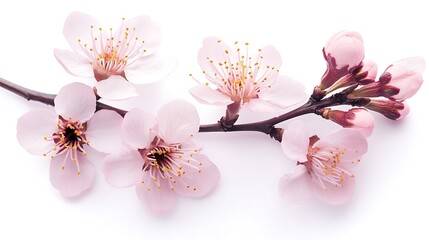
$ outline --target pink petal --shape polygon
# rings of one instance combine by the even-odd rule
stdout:
[[[293,168],[291,172],[287,174],[282,177],[279,183],[279,192],[281,196],[291,203],[296,204],[302,203],[309,199],[312,195],[312,184],[313,184],[311,176],[308,172],[307,168],[303,165],[298,165]]]
[[[307,161],[307,156],[309,145],[309,138],[310,136],[303,121],[292,121],[288,126],[288,128],[284,131],[281,144],[284,153],[292,160],[297,161],[302,163]]]
[[[267,113],[275,112],[278,108],[274,105],[268,102],[258,98],[254,98],[243,104],[243,108],[247,108],[251,110],[256,112]]]
[[[398,110],[400,114],[400,117],[395,120],[400,120],[404,118],[409,114],[410,110],[410,108],[408,104],[404,101],[405,102],[401,102],[404,104],[404,108],[402,110]]]
[[[205,86],[200,84],[194,87],[189,90],[190,94],[198,101],[201,103],[205,104],[222,105],[227,105],[232,103],[233,102],[230,98],[230,97],[222,93],[221,92],[211,88],[209,86]]]
[[[67,50],[58,49],[54,49],[54,54],[57,60],[66,71],[71,74],[75,76],[84,77],[94,77],[94,71],[92,66],[90,62],[87,58],[85,58],[80,55]]]
[[[72,83],[63,87],[55,98],[54,102],[56,112],[60,115],[65,119],[75,121],[85,122],[89,120],[93,115],[95,111],[96,105],[96,99],[92,88],[88,86],[81,83]]]
[[[58,129],[57,128],[58,115],[54,111],[50,110],[42,109],[35,109],[26,113],[19,118],[17,126],[17,135],[18,141],[22,147],[26,149],[29,153],[37,155],[44,154],[51,150],[54,146],[54,142],[45,140],[44,137],[51,137],[53,133],[56,133]]]
[[[176,100],[168,103],[163,106],[158,112],[157,118],[158,126],[158,133],[161,138],[167,143],[179,143],[187,141],[191,139],[191,137],[198,133],[200,121],[196,108],[191,104],[185,101],[181,100]]]
[[[155,54],[149,56],[141,57],[135,61],[127,65],[127,67],[125,70],[125,75],[128,80],[133,83],[138,84],[146,84],[154,82],[162,79],[166,77],[175,69],[177,65],[177,61],[172,59],[164,59],[159,56]]]
[[[95,86],[97,91],[97,94],[101,97],[105,99],[112,100],[122,100],[138,96],[135,86],[131,83],[122,77],[117,75],[111,75],[108,79],[97,82]]]
[[[123,120],[121,131],[123,141],[125,145],[132,149],[143,149],[149,147],[154,138],[156,134],[156,121],[155,117],[151,114],[140,109],[134,108],[128,112],[125,116]]]
[[[122,149],[123,145],[121,137],[121,131],[120,131],[123,118],[115,111],[105,110],[101,110],[96,112],[92,118],[87,122],[87,130],[85,134],[89,143],[89,145],[99,151],[106,153],[111,153],[116,152]]]
[[[94,166],[84,157],[82,153],[78,152],[78,158],[80,174],[78,174],[78,169],[76,163],[75,163],[69,159],[66,160],[64,166],[64,155],[56,157],[51,160],[50,171],[50,180],[53,187],[59,190],[61,194],[65,197],[73,197],[78,195],[92,186],[94,179]]]
[[[342,163],[353,162],[359,160],[363,154],[367,153],[367,148],[368,146],[367,141],[360,131],[352,129],[341,129],[328,135],[323,139],[316,142],[313,147],[321,149],[335,149],[339,148],[342,153],[340,156]]]
[[[152,211],[157,212],[165,212],[173,208],[175,204],[176,200],[176,196],[175,192],[170,189],[168,181],[167,183],[162,177],[156,182],[151,178],[147,172],[143,176],[142,182],[136,184],[136,192],[140,200],[146,204]]]
[[[358,32],[346,31],[341,31],[334,35],[330,38],[325,46],[324,50],[325,54],[335,59],[336,65],[336,69],[341,69],[344,67],[348,66],[348,70],[360,64],[364,57],[364,49],[363,40],[361,36]]]
[[[342,186],[340,186],[336,187],[332,185],[328,187],[327,186],[327,190],[323,189],[320,185],[314,183],[312,186],[314,196],[315,196],[324,202],[333,205],[337,205],[345,203],[346,201],[350,199],[350,198],[354,192],[355,184],[355,178],[353,177],[345,176],[344,181],[341,182]],[[315,181],[317,180],[312,180]]]
[[[219,63],[226,64],[230,65],[230,63],[236,63],[237,59],[236,54],[231,50],[229,46],[223,43],[219,38],[215,37],[208,37],[203,40],[203,47],[199,50],[198,55],[198,62],[204,72],[208,76],[214,76],[215,73],[220,78],[228,79],[228,77],[225,73],[223,67],[219,65]]]
[[[349,111],[352,111],[355,115],[355,119],[351,122],[353,122],[353,129],[360,130],[363,135],[363,136],[367,137],[371,136],[372,133],[374,128],[374,119],[371,113],[369,113],[366,109],[360,108],[354,108]]]
[[[279,69],[282,63],[281,55],[280,54],[273,46],[269,45],[262,48],[258,55],[253,58],[254,60],[259,59],[259,65],[263,67],[264,68],[273,68],[274,66],[275,71]]]
[[[419,90],[423,82],[422,74],[425,68],[425,62],[423,58],[419,57],[410,57],[399,61],[394,63],[389,67],[387,68],[385,72],[389,72],[391,75],[391,79],[388,85],[391,85],[400,89],[399,93],[391,98],[393,98],[398,101],[402,101],[411,97]]]
[[[135,150],[124,149],[123,151],[116,153],[108,155],[104,160],[103,168],[103,172],[105,176],[106,181],[110,184],[116,187],[130,187],[140,183],[142,173],[142,167],[144,162],[139,152]]]
[[[133,47],[126,48],[126,52],[123,54],[128,56],[130,62],[134,61],[134,57],[146,56],[150,55],[158,49],[161,43],[161,32],[159,26],[155,22],[151,21],[150,17],[146,16],[138,16],[133,18],[127,19],[122,22],[122,25],[115,34],[115,39],[122,39],[126,31],[128,34],[132,44],[137,44]]]
[[[193,151],[189,151],[191,152],[185,153],[185,159],[175,159],[179,165],[183,167],[182,169],[184,173],[178,177],[173,178],[178,182],[174,185],[174,191],[181,195],[191,197],[200,197],[204,196],[208,194],[214,189],[218,182],[220,178],[220,173],[217,167],[209,160],[207,156],[201,154],[193,153]],[[189,163],[187,162],[189,159]]]
[[[268,102],[282,108],[286,108],[293,105],[301,102],[307,99],[307,95],[305,93],[305,87],[301,83],[290,78],[289,77],[280,75],[272,86],[265,91],[260,93],[259,96],[260,99]]]
[[[81,55],[85,57],[89,48],[98,49],[102,49],[100,39],[105,40],[107,37],[105,28],[103,31],[98,30],[102,27],[100,23],[90,15],[77,12],[72,12],[67,18],[64,24],[63,34],[68,42],[72,49]],[[95,37],[98,39],[94,47],[94,43],[93,45]],[[85,48],[85,44],[87,45]]]

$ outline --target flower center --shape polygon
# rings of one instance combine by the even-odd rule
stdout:
[[[272,77],[273,74],[277,74],[278,70],[275,66],[263,65],[264,61],[264,57],[262,54],[262,49],[258,49],[259,53],[254,59],[248,55],[248,44],[246,41],[244,52],[240,47],[236,46],[236,51],[232,52],[232,53],[227,50],[224,51],[225,55],[224,56],[225,60],[222,62],[218,62],[211,58],[207,57],[212,74],[205,71],[203,72],[209,80],[217,86],[219,90],[229,96],[230,96],[231,100],[238,102],[247,102],[252,99],[257,98],[260,92],[269,89],[276,79]]]
[[[124,18],[123,22],[118,32],[114,35],[112,28],[107,31],[100,27],[90,26],[91,42],[82,42],[80,38],[78,41],[85,56],[90,59],[94,69],[94,74],[97,81],[100,81],[106,79],[111,75],[120,75],[125,77],[124,72],[126,65],[133,62],[147,52],[147,50],[143,48],[145,41],[138,36],[137,35],[136,28],[130,28],[124,25]]]
[[[43,155],[46,156],[51,153],[51,159],[59,156],[64,155],[62,169],[63,171],[67,160],[70,160],[76,163],[77,167],[77,173],[80,174],[80,170],[78,156],[78,152],[82,152],[85,156],[87,155],[84,149],[84,145],[89,145],[89,144],[85,136],[86,127],[86,123],[82,123],[79,121],[73,122],[72,119],[66,120],[59,115],[57,126],[58,126],[57,132],[53,133],[51,137],[43,137],[47,141],[53,141],[55,145],[52,149]]]
[[[337,148],[327,149],[311,148],[310,146],[307,157],[308,161],[304,163],[307,168],[314,173],[314,175],[318,181],[317,183],[326,191],[328,190],[328,185],[338,187],[342,187],[345,176],[355,177],[354,175],[345,169],[341,163],[342,157],[348,150],[345,148]]]

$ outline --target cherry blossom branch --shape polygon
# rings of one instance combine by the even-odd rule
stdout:
[[[333,95],[328,98],[319,101],[309,98],[308,102],[297,108],[280,116],[257,122],[232,125],[227,127],[220,121],[214,124],[201,125],[199,131],[200,132],[222,132],[245,131],[255,131],[264,133],[271,136],[275,140],[281,141],[283,132],[283,129],[274,127],[275,125],[284,121],[303,115],[313,113],[318,115],[322,115],[323,108],[340,105],[362,106],[368,103],[363,98],[353,99],[354,100],[347,99],[347,95],[351,91],[347,89],[347,90]],[[40,102],[49,105],[54,106],[55,94],[48,94],[29,89],[13,83],[2,78],[0,78],[0,87],[12,92],[30,101]],[[127,111],[113,107],[109,105],[99,102],[97,102],[96,110],[106,109],[115,111],[123,117],[127,112]]]
[[[19,96],[24,98],[29,101],[34,101],[43,103],[47,105],[54,106],[54,100],[56,96],[55,94],[49,94],[40,92],[23,87],[17,84],[11,82],[2,78],[0,78],[0,87],[1,87],[9,91],[14,93]],[[113,107],[111,106],[97,101],[96,109],[97,111],[103,109],[116,111],[118,113],[122,116],[124,116],[125,115],[127,111]]]

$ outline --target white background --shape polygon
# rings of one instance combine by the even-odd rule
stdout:
[[[16,141],[16,123],[18,118],[28,110],[44,106],[38,103],[30,103],[4,90],[0,90],[1,123],[0,206],[0,239],[262,239],[349,239],[388,238],[428,239],[427,220],[429,215],[427,134],[428,84],[424,83],[419,93],[409,100],[412,112],[404,121],[394,122],[375,114],[376,128],[369,141],[369,150],[356,170],[357,184],[354,196],[346,205],[331,207],[315,200],[299,206],[285,204],[277,193],[278,180],[295,164],[283,155],[279,143],[260,133],[215,133],[200,134],[196,140],[204,147],[204,151],[220,169],[222,178],[212,194],[202,199],[180,198],[175,209],[166,215],[155,215],[139,202],[133,189],[116,189],[107,184],[98,168],[96,183],[91,190],[76,199],[64,199],[50,184],[48,174],[49,160],[28,154]],[[0,76],[21,85],[41,91],[55,93],[64,85],[73,81],[86,81],[68,75],[56,61],[53,55],[53,47],[69,48],[62,34],[63,22],[69,13],[76,10],[92,14],[103,22],[118,23],[122,17],[129,18],[138,15],[150,15],[160,26],[163,32],[162,54],[179,60],[178,68],[166,79],[155,84],[141,87],[139,99],[122,103],[122,107],[140,106],[154,113],[166,102],[179,97],[189,100],[197,106],[203,123],[214,123],[221,115],[224,109],[198,104],[186,91],[195,84],[187,75],[191,72],[198,76],[200,70],[195,57],[204,37],[214,35],[231,44],[234,40],[247,41],[256,49],[270,43],[281,52],[283,59],[281,72],[301,81],[307,88],[308,94],[326,69],[321,50],[327,39],[336,32],[344,29],[360,31],[365,41],[366,57],[378,62],[380,72],[391,63],[404,57],[420,55],[429,60],[429,20],[424,1],[271,1],[267,0],[238,2],[229,0],[195,1],[89,1],[12,1],[2,4],[0,11]],[[314,115],[300,118],[309,123],[311,131],[321,136],[339,127]],[[243,112],[240,122],[262,119],[267,116]],[[94,159],[94,164],[100,168],[102,159]]]

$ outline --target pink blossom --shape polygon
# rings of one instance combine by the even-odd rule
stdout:
[[[198,61],[208,81],[191,89],[190,92],[199,102],[206,104],[227,105],[235,102],[257,111],[269,111],[276,107],[285,108],[304,100],[306,96],[304,92],[304,87],[299,83],[285,76],[278,75],[280,65],[282,61],[280,55],[276,49],[271,46],[267,46],[259,50],[255,56],[249,56],[248,52],[248,42],[243,49],[237,46],[234,50],[217,38],[215,37],[209,37],[204,40],[203,47],[199,50],[198,57]]]
[[[351,196],[354,191],[355,180],[355,176],[351,171],[354,166],[360,162],[360,158],[367,150],[367,141],[359,131],[348,129],[341,129],[330,134],[324,139],[320,139],[316,136],[310,136],[302,122],[292,122],[284,133],[282,143],[282,148],[285,154],[292,160],[297,162],[297,166],[293,169],[291,173],[287,174],[280,180],[279,189],[280,195],[290,202],[295,203],[300,203],[313,196],[328,204],[337,205],[346,202]]]
[[[135,86],[128,81],[135,83],[150,83],[168,74],[176,64],[164,61],[155,53],[161,42],[161,35],[159,27],[146,16],[140,16],[125,20],[123,17],[121,27],[114,33],[112,28],[106,28],[90,15],[77,12],[73,12],[67,18],[64,25],[64,35],[70,46],[74,52],[60,49],[55,49],[54,54],[58,61],[64,68],[68,72],[73,75],[83,77],[93,77],[96,81],[95,86],[97,90],[97,94],[104,98],[115,100],[137,96]]]
[[[325,46],[323,50],[324,57],[327,62],[327,69],[322,79],[321,83],[319,87],[323,90],[331,86],[339,79],[343,76],[349,73],[360,65],[364,58],[364,49],[363,40],[360,34],[356,32],[348,31],[341,31],[332,36],[328,41]]]
[[[389,66],[385,71],[380,77],[380,82],[383,86],[385,96],[398,101],[402,101],[411,97],[418,91],[423,82],[422,73],[425,67],[425,62],[423,58],[417,57],[411,57],[396,62]]]
[[[102,152],[111,153],[115,151],[119,151],[122,147],[122,143],[120,135],[120,126],[122,122],[122,117],[114,111],[102,110],[95,112],[96,104],[96,99],[92,89],[90,87],[80,83],[72,83],[62,88],[54,100],[55,104],[55,110],[37,109],[32,110],[23,115],[18,121],[17,130],[17,135],[19,143],[31,154],[48,156],[51,158],[50,173],[50,179],[53,187],[59,190],[62,195],[66,197],[71,197],[76,196],[91,187],[94,179],[94,167],[90,161],[91,157],[87,153],[87,149],[90,147]]]
[[[323,117],[332,121],[346,128],[351,128],[356,129],[361,131],[363,135],[367,137],[371,135],[374,127],[374,118],[366,109],[362,108],[354,108],[347,111],[347,112],[339,110],[333,110],[326,108],[322,114]]]
[[[122,138],[128,149],[106,157],[103,169],[107,182],[117,187],[128,187],[135,186],[137,194],[141,201],[147,204],[150,209],[156,212],[165,212],[174,206],[177,194],[192,197],[201,197],[211,192],[219,180],[220,174],[216,166],[204,155],[200,153],[201,149],[192,142],[192,138],[199,131],[199,118],[195,107],[184,101],[176,100],[163,106],[156,117],[138,108],[134,108],[125,115],[122,130]]]

